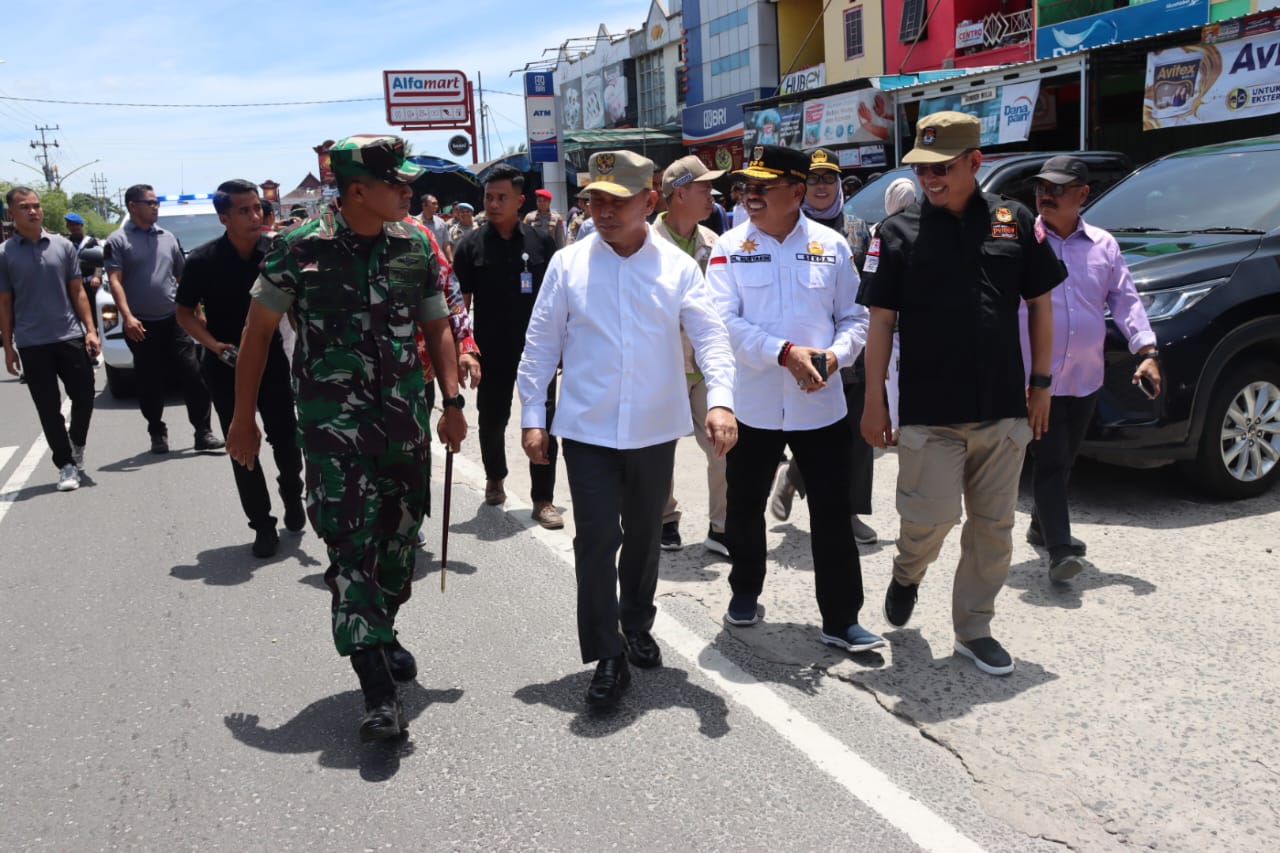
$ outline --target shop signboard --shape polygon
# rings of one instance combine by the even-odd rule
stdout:
[[[1060,56],[1079,51],[1183,29],[1206,25],[1209,21],[1210,0],[1149,0],[1105,12],[1040,27],[1036,30],[1036,59],[1044,59]]]
[[[887,97],[877,89],[867,88],[804,102],[802,147],[807,149],[822,146],[841,146],[853,143],[883,142],[892,138],[894,119],[891,105]]]
[[[1143,129],[1149,130],[1226,121],[1280,113],[1280,32],[1274,31],[1236,40],[1207,44],[1194,44],[1148,53],[1143,106]]]
[[[968,113],[979,118],[982,127],[980,141],[983,147],[1026,140],[1032,128],[1039,92],[1039,80],[988,88],[975,92],[922,100],[920,104],[920,116],[944,110],[953,110]]]

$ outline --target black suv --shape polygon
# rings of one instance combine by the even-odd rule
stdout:
[[[1114,234],[1122,249],[1158,339],[1165,392],[1151,402],[1130,382],[1135,363],[1116,327],[1109,326],[1106,348],[1106,374],[1094,421],[1081,453],[1105,461],[1141,468],[1177,461],[1202,486],[1221,497],[1238,498],[1262,494],[1280,475],[1280,253],[1280,139],[1280,135],[1186,150],[1157,160],[1135,171],[1084,210],[1085,220]]]
[[[1083,159],[1089,167],[1091,195],[1095,196],[1129,174],[1134,167],[1130,158],[1123,153],[1109,151],[1055,152],[1024,152],[984,154],[977,175],[978,186],[983,191],[1006,196],[1020,201],[1032,211],[1036,211],[1033,176],[1040,172],[1045,161],[1054,156],[1066,154]],[[860,218],[869,225],[885,219],[884,193],[895,179],[905,177],[915,181],[919,197],[919,185],[911,167],[899,167],[885,172],[858,190],[846,204],[845,213]]]

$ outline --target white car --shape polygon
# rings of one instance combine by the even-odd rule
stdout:
[[[225,231],[212,204],[212,194],[158,195],[160,202],[157,225],[174,233],[185,253],[198,246],[220,236]],[[133,396],[135,384],[132,356],[124,337],[122,323],[105,274],[103,284],[97,291],[95,310],[97,317],[108,389],[114,397]],[[81,252],[84,261],[102,262],[101,249],[85,250],[89,253],[98,252],[96,258]]]

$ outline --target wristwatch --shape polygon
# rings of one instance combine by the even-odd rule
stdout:
[[[1159,360],[1160,354],[1158,349],[1153,349],[1145,353],[1140,353],[1136,356],[1139,363],[1145,360],[1150,359]]]
[[[1031,387],[1036,388],[1047,389],[1051,387],[1052,383],[1052,375],[1031,374],[1029,383]]]
[[[465,399],[461,394],[455,395],[457,396],[443,398],[441,402],[442,408],[455,407],[461,411],[465,405]]]

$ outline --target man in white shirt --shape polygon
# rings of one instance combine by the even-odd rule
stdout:
[[[822,618],[821,641],[856,653],[884,646],[884,640],[857,624],[863,598],[860,564],[850,516],[851,429],[840,381],[834,381],[839,367],[852,364],[865,343],[869,312],[856,302],[859,278],[847,243],[840,234],[801,215],[810,163],[802,152],[778,146],[754,146],[747,166],[734,174],[746,180],[743,196],[749,219],[717,239],[708,263],[708,283],[731,338],[738,365],[734,395],[740,422],[740,441],[727,460],[728,502],[726,528],[733,567],[729,579],[733,595],[724,621],[733,626],[748,626],[760,621],[764,608],[758,604],[765,576],[766,550],[764,511],[782,449],[789,446],[808,488],[816,595]]]
[[[717,453],[724,456],[738,439],[733,404],[734,365],[726,328],[710,302],[698,264],[678,247],[653,236],[645,220],[655,206],[652,161],[630,152],[600,152],[590,157],[590,202],[599,238],[573,244],[552,256],[529,323],[517,383],[522,406],[523,447],[533,464],[548,464],[549,435],[545,427],[547,389],[562,362],[561,392],[553,429],[561,441],[574,510],[579,642],[584,663],[599,662],[585,699],[590,709],[613,707],[631,680],[627,660],[643,669],[661,665],[661,652],[650,632],[654,619],[662,508],[670,490],[676,440],[689,432],[690,418],[680,334],[682,325],[693,344],[707,386],[708,408],[704,428]]]

